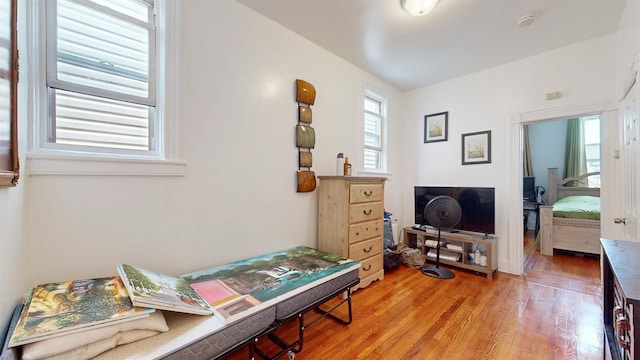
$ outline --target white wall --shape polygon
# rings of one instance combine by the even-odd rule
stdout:
[[[20,173],[21,177],[16,187],[0,188],[0,337],[5,329],[14,308],[20,302],[23,291],[28,287],[27,276],[28,268],[25,264],[26,258],[25,254],[27,241],[24,236],[23,230],[25,213],[25,197],[27,180],[22,169]],[[24,170],[26,148],[27,129],[26,114],[26,106],[19,106],[18,119],[18,148],[19,162]],[[18,91],[18,101],[23,105],[27,103],[28,95],[24,80],[20,81]],[[25,32],[18,32],[19,43],[24,41]],[[20,5],[17,10],[22,14],[24,10]],[[21,64],[20,69],[24,69],[26,65]],[[20,80],[24,79],[23,72]]]
[[[13,309],[18,303],[20,299],[20,295],[25,285],[25,270],[22,262],[24,258],[23,253],[24,249],[22,231],[22,219],[24,188],[23,184],[13,188],[0,188],[0,242],[1,246],[0,257],[0,337],[8,321]]]
[[[510,166],[511,158],[522,154],[510,154],[510,143],[509,122],[512,115],[524,112],[601,100],[612,97],[615,92],[615,34],[594,39],[420,89],[407,93],[405,97],[406,112],[404,136],[408,139],[405,146],[406,162],[404,186],[408,189],[415,185],[446,185],[487,186],[496,188],[496,233],[500,238],[499,268],[508,273],[511,265],[509,246],[521,246],[521,239],[508,239],[508,219],[521,221],[521,216],[508,212],[510,174],[521,171]],[[461,134],[484,130],[492,130],[492,164],[461,165]],[[441,111],[449,111],[449,140],[445,142],[423,144],[423,115]],[[404,195],[405,213],[413,213],[412,194],[408,190]],[[560,100],[546,101],[545,93],[559,91],[564,95]],[[405,216],[405,225],[411,224],[413,220]]]
[[[623,94],[630,82],[632,77],[632,68],[634,68],[634,63],[640,56],[640,1],[634,0],[626,1],[626,5],[617,34],[616,52],[617,90],[618,100],[622,98]]]
[[[303,79],[313,84],[317,91],[312,123],[318,139],[313,154],[313,169],[317,175],[334,175],[336,154],[343,151],[354,165],[354,174],[361,168],[362,92],[365,85],[389,98],[390,133],[400,133],[400,94],[397,90],[295,34],[234,1],[191,0],[182,4],[179,116],[182,159],[186,162],[186,176],[177,178],[148,177],[34,176],[30,178],[28,199],[27,236],[30,240],[30,284],[115,274],[116,264],[123,262],[175,275],[296,245],[316,246],[317,192],[297,193],[295,176],[299,161],[294,132],[297,121],[297,104],[295,100],[295,78]],[[387,207],[400,209],[402,187],[391,177],[386,187]],[[399,151],[390,151],[391,173],[398,172]],[[393,137],[388,144],[391,150],[399,145]]]
[[[563,173],[566,138],[566,120],[558,120],[556,121],[540,122],[529,125],[529,130],[530,148],[533,171],[536,186],[542,186],[548,190],[548,168],[556,167],[560,175]]]

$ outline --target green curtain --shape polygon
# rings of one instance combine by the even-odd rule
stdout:
[[[587,172],[586,157],[586,151],[584,141],[584,123],[582,119],[577,118],[567,120],[567,127],[565,151],[564,167],[563,178],[579,176]],[[586,184],[575,182],[572,184],[566,184],[572,186],[586,186]]]
[[[523,125],[523,176],[534,176],[533,171],[531,157],[529,137],[528,125]]]

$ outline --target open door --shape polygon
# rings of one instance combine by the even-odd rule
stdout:
[[[632,86],[620,104],[620,113],[619,142],[620,146],[619,155],[619,161],[618,182],[622,191],[618,208],[618,212],[613,219],[603,219],[603,221],[613,221],[617,227],[622,227],[622,239],[632,241],[640,241],[640,232],[638,226],[638,206],[640,194],[638,180],[638,162],[640,158],[638,154],[640,150],[638,143],[638,110],[637,101],[638,95],[637,72]]]

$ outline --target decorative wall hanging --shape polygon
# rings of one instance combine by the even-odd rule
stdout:
[[[302,167],[309,167],[309,169],[312,165],[312,153],[310,152],[299,152],[299,166]]]
[[[297,175],[297,192],[310,192],[316,189],[316,178],[315,173],[311,170],[312,162],[312,155],[311,151],[315,146],[315,131],[310,125],[312,122],[312,111],[310,106],[314,104],[316,94],[315,87],[311,84],[303,80],[296,79],[296,100],[298,103],[298,123],[296,126],[296,144],[299,154],[299,161]]]
[[[487,163],[491,163],[491,131],[481,131],[472,133],[462,134],[462,165]]]
[[[302,105],[300,105],[299,108],[299,121],[302,122],[307,123],[311,123],[312,121],[312,112],[310,107]]]
[[[302,103],[310,105],[314,105],[316,93],[315,87],[311,84],[303,80],[297,79],[296,82],[297,87],[297,91],[296,102]]]
[[[424,143],[447,141],[448,139],[448,112],[442,112],[440,113],[430,114],[424,116]]]
[[[315,133],[314,129],[309,126],[301,125],[297,125],[296,128],[297,137],[297,141],[296,145],[300,148],[306,148],[311,149],[315,147]]]
[[[316,180],[314,171],[304,170],[298,170],[297,173],[298,186],[297,187],[297,192],[310,192],[316,189]]]

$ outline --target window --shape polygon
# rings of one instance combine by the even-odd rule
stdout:
[[[46,80],[47,116],[40,143],[45,148],[86,153],[100,153],[143,156],[158,156],[158,127],[156,123],[155,74],[155,21],[153,2],[133,0],[115,2],[102,0],[57,0],[46,2],[47,23],[46,54],[47,63]]]
[[[386,171],[386,160],[384,131],[386,123],[386,100],[383,98],[369,91],[365,91],[364,98],[364,169],[372,171]]]
[[[18,147],[17,140],[17,66],[16,19],[16,0],[0,0],[0,187],[16,186],[19,176],[19,165],[17,151]]]
[[[179,42],[179,2],[167,0],[25,0],[28,4],[25,14],[27,57],[25,63],[29,93],[33,95],[29,101],[20,104],[30,108],[30,118],[27,171],[28,175],[113,175],[184,176],[185,163],[179,160],[177,109],[176,99],[179,99]]]
[[[597,115],[593,116],[583,117],[582,120],[584,123],[584,135],[586,160],[588,173],[595,172],[600,172],[600,117]],[[595,176],[590,176],[588,179],[588,183],[589,187],[600,187],[600,175]]]

